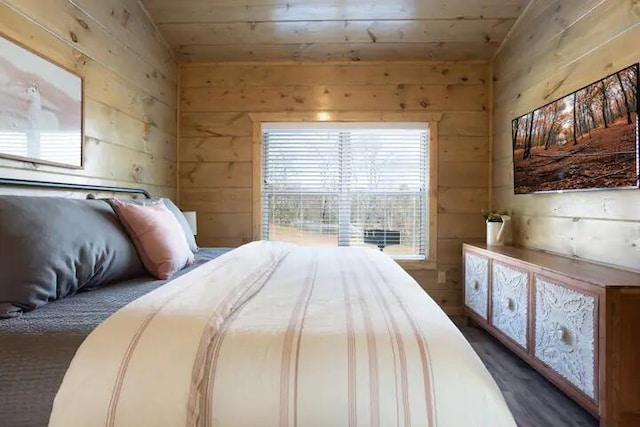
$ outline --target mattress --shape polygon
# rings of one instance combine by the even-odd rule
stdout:
[[[105,286],[50,303],[39,309],[26,313],[19,318],[0,320],[0,425],[13,427],[26,426],[47,426],[53,402],[64,375],[75,353],[86,337],[102,322],[125,305],[164,285],[166,281],[155,280],[145,277]],[[196,255],[196,262],[190,267],[179,272],[177,276],[183,275],[230,250],[219,248],[201,248]]]

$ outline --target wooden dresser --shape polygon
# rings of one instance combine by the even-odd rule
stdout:
[[[616,427],[640,426],[640,274],[617,269],[528,249],[510,246],[495,247],[465,244],[463,250],[465,312],[468,318],[484,328],[585,408],[600,419],[601,426]]]

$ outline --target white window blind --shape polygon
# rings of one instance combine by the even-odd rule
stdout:
[[[361,245],[382,246],[385,252],[397,259],[422,260],[427,257],[428,167],[428,129],[426,124],[404,123],[387,124],[363,123],[354,124],[334,123],[310,124],[288,123],[284,124],[263,124],[262,189],[262,238],[266,240],[281,240],[306,245],[356,246]]]

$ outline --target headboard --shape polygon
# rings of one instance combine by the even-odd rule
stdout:
[[[63,183],[57,182],[24,180],[8,178],[0,178],[0,186],[21,187],[27,187],[46,188],[62,190],[78,190],[102,192],[107,192],[131,194],[141,194],[146,198],[152,198],[148,191],[142,188],[114,187],[116,186],[104,186],[85,184]]]

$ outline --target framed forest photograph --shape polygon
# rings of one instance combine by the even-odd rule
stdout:
[[[634,64],[513,120],[512,127],[513,160],[514,168],[514,193],[521,194],[540,192],[593,189],[638,188],[638,94],[639,64]]]

